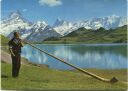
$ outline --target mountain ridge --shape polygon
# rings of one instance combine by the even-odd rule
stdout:
[[[124,25],[124,26],[116,28],[117,29],[110,29],[109,31],[104,28],[100,27],[102,28],[100,28],[95,31],[91,30],[92,29],[87,29],[83,27],[76,30],[72,32],[65,36],[58,38],[49,38],[44,40],[44,43],[53,43],[57,44],[60,43],[69,44],[76,43],[74,44],[79,43],[77,44],[81,43],[79,44],[84,43],[88,44],[99,43],[127,43],[127,25]]]
[[[126,17],[122,17],[114,15],[110,16],[109,16],[101,18],[94,18],[87,20],[82,20],[78,22],[70,23],[72,22],[67,22],[67,23],[71,24],[66,26],[66,24],[60,24],[61,25],[57,24],[60,26],[57,26],[57,29],[55,25],[55,30],[59,33],[64,36],[66,35],[71,32],[75,30],[76,30],[81,27],[85,27],[87,29],[91,29],[96,30],[100,28],[101,27],[102,27],[108,30],[111,28],[115,28],[120,27],[124,25],[127,25],[127,18]],[[60,22],[62,23],[62,21],[64,22],[64,20],[61,20]],[[69,30],[68,31],[68,33],[67,32],[65,29]],[[63,32],[61,33],[61,32],[63,29]]]
[[[0,33],[4,35],[5,36],[9,36],[7,37],[12,38],[14,30],[15,31],[16,31],[20,33],[22,39],[26,39],[34,42],[41,41],[42,41],[46,38],[51,37],[57,37],[61,35],[59,34],[46,23],[44,22],[46,21],[38,21],[35,23],[31,23],[22,17],[22,13],[21,15],[20,12],[15,12],[10,14],[8,18],[2,21],[1,22],[1,29]],[[46,29],[47,31],[44,30]],[[36,36],[37,38],[34,37]]]
[[[102,27],[106,29],[115,28],[120,27],[127,24],[126,18],[125,17],[115,16],[111,16],[100,18],[93,18],[88,20],[84,20],[77,22],[71,23],[73,22],[66,21],[59,19],[57,19],[55,23],[51,26],[44,21],[38,21],[33,23],[26,20],[19,11],[15,12],[11,13],[7,19],[1,21],[1,29],[0,34],[2,34],[11,38],[14,31],[20,32],[22,39],[26,39],[32,41],[40,42],[46,39],[46,38],[53,37],[60,37],[65,36],[74,31],[82,27],[86,28],[87,29],[92,29],[92,31],[95,30],[100,29],[98,28]],[[40,39],[38,41],[38,38],[42,38]],[[36,36],[37,38],[34,37]]]

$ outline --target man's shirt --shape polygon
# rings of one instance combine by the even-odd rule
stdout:
[[[21,51],[22,43],[20,38],[14,38],[10,40],[8,44],[10,49],[13,49],[11,50],[15,53],[21,53]]]

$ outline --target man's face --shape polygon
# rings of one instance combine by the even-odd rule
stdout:
[[[20,36],[19,33],[15,33],[14,37],[15,36],[17,38],[21,37]]]

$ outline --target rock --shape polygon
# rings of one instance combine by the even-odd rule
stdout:
[[[1,61],[5,63],[12,63],[11,59],[11,55],[8,53],[2,50],[1,49],[1,54],[0,52],[1,57]]]

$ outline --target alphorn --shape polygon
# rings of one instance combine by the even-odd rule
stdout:
[[[118,82],[118,79],[115,77],[114,77],[111,79],[107,79],[99,76],[93,73],[87,71],[83,69],[73,65],[72,64],[67,62],[62,59],[55,56],[54,55],[47,52],[39,48],[28,42],[24,41],[22,41],[28,44],[32,47],[50,56],[60,61],[60,62],[64,62],[63,63],[68,65],[74,68],[79,71],[84,73],[98,80],[109,83],[114,83]]]

